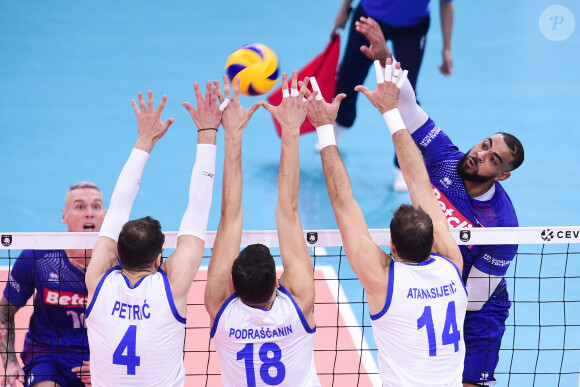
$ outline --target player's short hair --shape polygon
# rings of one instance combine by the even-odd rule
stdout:
[[[425,261],[430,257],[433,243],[433,224],[431,218],[423,209],[414,207],[407,204],[402,204],[394,213],[390,225],[391,240],[400,258],[406,261],[418,263]]]
[[[243,249],[232,265],[232,279],[234,287],[238,297],[244,302],[254,304],[259,304],[268,301],[274,292],[276,285],[276,269],[274,260],[268,248],[262,244],[252,244]]]
[[[516,169],[523,163],[524,159],[524,149],[522,144],[519,139],[509,133],[501,132],[496,133],[502,136],[506,145],[509,149],[514,159],[509,163],[509,171],[512,171]]]
[[[143,218],[129,221],[124,225],[119,235],[117,248],[122,267],[131,270],[135,270],[147,268],[151,265],[162,251],[165,237],[162,232],[160,222],[148,216]]]
[[[68,192],[74,191],[74,190],[78,189],[87,188],[91,188],[101,192],[100,188],[94,183],[89,181],[80,181],[70,186]]]

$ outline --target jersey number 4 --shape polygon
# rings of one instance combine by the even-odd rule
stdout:
[[[453,344],[455,353],[459,350],[460,332],[457,325],[454,300],[448,304],[442,335],[442,344],[445,345]],[[429,349],[429,356],[437,356],[437,346],[431,308],[430,306],[425,306],[423,313],[417,320],[417,328],[418,330],[426,327]]]
[[[136,366],[140,366],[140,356],[136,356],[136,343],[137,325],[130,325],[113,354],[113,364],[122,365],[127,367],[126,375],[136,375]]]
[[[281,361],[282,355],[281,348],[275,343],[265,343],[259,347],[259,357],[262,363],[260,367],[260,376],[264,383],[268,385],[279,385],[285,379],[285,366]],[[237,354],[237,360],[244,360],[245,364],[247,387],[256,387],[256,382],[254,368],[254,343],[247,343]],[[275,372],[275,376],[271,376],[270,372],[271,368]],[[270,352],[273,355],[269,356]]]

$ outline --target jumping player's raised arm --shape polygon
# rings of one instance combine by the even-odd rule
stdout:
[[[187,304],[187,296],[203,257],[205,236],[211,205],[215,171],[216,147],[216,137],[222,113],[216,102],[219,88],[219,83],[215,80],[213,85],[206,81],[205,100],[197,82],[194,86],[197,108],[186,102],[182,104],[189,112],[197,128],[197,135],[198,139],[196,157],[191,176],[188,205],[181,222],[179,230],[176,249],[161,266],[167,274],[175,304],[181,316],[186,316]]]
[[[380,61],[381,66],[385,67],[386,59],[389,58],[394,59],[392,54],[386,45],[384,36],[378,23],[371,18],[361,18],[361,20],[356,22],[356,30],[367,38],[370,45],[360,49],[369,59]],[[426,122],[429,117],[418,104],[416,100],[416,95],[410,82],[405,82],[402,86],[398,103],[398,108],[408,131],[412,133]],[[449,62],[444,59],[444,65],[449,66]],[[449,35],[450,39],[450,31],[448,31]]]
[[[254,112],[258,109],[261,103],[257,103],[247,110],[243,109],[239,103],[240,89],[239,79],[234,82],[232,96],[228,77],[223,76],[225,98],[220,92],[219,99],[221,106],[225,108],[222,115],[221,122],[224,129],[225,149],[222,194],[221,216],[208,270],[208,276],[204,299],[206,309],[210,316],[210,326],[211,326],[221,306],[234,291],[231,281],[231,271],[233,262],[239,254],[243,223],[242,198],[242,187],[243,183],[241,163],[241,147],[243,131]]]
[[[174,119],[170,118],[164,122],[160,120],[167,98],[165,94],[156,110],[153,106],[153,93],[148,90],[148,101],[146,106],[142,94],[138,93],[139,106],[133,99],[132,103],[138,122],[138,138],[136,144],[117,181],[104,222],[101,227],[100,234],[94,247],[91,262],[87,270],[85,280],[88,292],[88,299],[89,303],[102,276],[110,269],[117,264],[117,242],[119,234],[123,226],[128,220],[134,200],[139,188],[141,175],[150,153],[156,143],[168,130]]]
[[[314,326],[313,308],[315,296],[313,266],[306,244],[298,212],[299,172],[299,141],[300,127],[305,119],[307,112],[307,107],[313,100],[313,95],[309,99],[303,100],[309,80],[307,76],[304,80],[299,93],[297,89],[297,72],[293,71],[291,82],[291,91],[288,92],[287,73],[283,74],[282,79],[283,99],[279,106],[275,107],[265,103],[265,107],[280,124],[282,129],[282,134],[280,162],[278,182],[278,201],[276,209],[276,223],[281,255],[284,271],[280,279],[280,284],[286,288],[294,297],[310,325]]]
[[[429,214],[433,223],[434,231],[434,238],[433,251],[452,260],[461,272],[463,265],[462,257],[457,244],[449,232],[449,226],[440,206],[434,196],[425,165],[417,148],[405,125],[397,107],[400,87],[406,82],[406,71],[398,79],[401,73],[400,64],[396,62],[394,73],[396,78],[391,82],[391,58],[386,61],[386,71],[382,75],[383,69],[376,60],[375,67],[377,75],[377,88],[372,91],[363,86],[357,86],[355,90],[362,92],[380,112],[383,116],[391,132],[401,168],[407,185],[412,203],[416,207],[420,207]]]
[[[372,239],[362,212],[353,195],[350,180],[336,145],[332,124],[336,117],[340,103],[347,95],[339,94],[330,105],[318,97],[309,107],[308,118],[317,129],[319,141],[322,147],[320,154],[322,160],[323,170],[330,199],[341,235],[346,256],[352,268],[365,289],[371,314],[377,313],[383,308],[387,296],[388,282],[387,270],[391,261],[387,254],[376,245]]]

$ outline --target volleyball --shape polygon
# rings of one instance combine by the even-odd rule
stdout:
[[[277,82],[279,72],[278,63],[278,59],[274,51],[267,46],[257,43],[242,46],[230,54],[227,60],[225,68],[227,75],[232,83],[236,77],[240,79],[240,92],[249,96],[255,96],[263,94],[271,90]]]

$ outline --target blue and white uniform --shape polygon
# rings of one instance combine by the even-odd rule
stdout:
[[[462,330],[467,304],[467,294],[457,267],[450,260],[433,253],[428,260],[416,265],[392,261],[389,267],[389,277],[387,297],[384,308],[378,313],[370,316],[374,336],[379,351],[378,356],[379,373],[384,386],[462,386],[463,361],[465,353],[465,344]]]
[[[307,387],[320,385],[314,364],[313,351],[315,327],[311,328],[291,294],[281,285],[270,310],[251,307],[243,303],[235,293],[223,304],[215,319],[211,331],[211,335],[219,357],[224,386],[266,386],[270,385]]]
[[[84,272],[71,264],[63,250],[23,250],[10,271],[8,283],[4,290],[3,294],[9,304],[20,308],[24,306],[36,290],[34,301],[34,311],[31,317],[21,356],[24,365],[23,369],[26,374],[26,386],[45,380],[54,381],[63,386],[83,386],[79,379],[71,372],[71,368],[81,366],[83,360],[89,360],[89,347],[84,323],[87,291],[84,281]]]
[[[120,266],[116,266],[104,275],[98,285],[91,303],[87,309],[87,322],[88,334],[92,351],[91,358],[91,377],[93,386],[152,386],[167,387],[184,385],[185,373],[183,362],[183,351],[186,319],[179,315],[174,303],[167,275],[161,268],[154,274],[143,277],[132,288],[127,278],[122,274]]]
[[[451,227],[461,228],[478,227],[518,227],[518,222],[514,207],[509,197],[499,182],[495,182],[495,192],[489,200],[481,201],[471,198],[467,193],[462,179],[456,171],[457,164],[464,155],[451,141],[447,135],[430,119],[411,135],[422,152],[428,173],[436,195]],[[478,311],[468,311],[465,320],[465,331],[466,353],[464,375],[464,380],[480,383],[495,380],[493,374],[499,359],[499,350],[511,304],[504,279],[502,279],[486,304]],[[460,246],[464,261],[463,278],[466,281],[473,266],[485,273],[497,276],[504,276],[517,251],[517,245],[475,245],[473,246]]]

